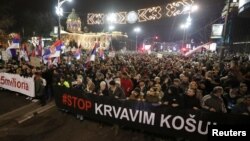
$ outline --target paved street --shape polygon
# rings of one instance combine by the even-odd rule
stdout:
[[[31,103],[31,101],[26,99],[26,96],[25,96],[21,94],[17,96],[15,92],[13,92],[5,90],[0,90],[0,115],[4,114],[5,113],[9,112],[17,108],[21,107],[30,103]]]
[[[0,129],[0,140],[3,141],[56,141],[54,140],[63,141],[107,141],[105,140],[114,141],[133,141],[142,140],[140,141],[147,140],[160,140],[160,138],[150,137],[142,133],[137,132],[133,132],[127,129],[120,129],[118,134],[116,135],[111,125],[103,125],[102,127],[96,122],[91,121],[87,120],[81,121],[77,119],[72,115],[64,113],[58,111],[55,106],[48,111],[38,115],[31,119],[21,124],[18,124],[15,122],[10,123],[8,126],[2,127]]]
[[[120,129],[116,136],[112,125],[102,124],[102,125],[97,122],[84,119],[86,120],[81,121],[71,114],[65,113],[58,110],[57,109],[53,101],[43,107],[40,106],[38,102],[37,103],[33,103],[25,98],[27,97],[23,95],[16,95],[16,93],[8,91],[1,91],[0,94],[0,141],[56,141],[54,140],[63,141],[102,141],[106,140],[113,141],[133,141],[142,140],[140,141],[149,140],[160,140],[160,138],[155,136],[151,137],[149,135],[142,133],[138,131],[134,131],[127,129]]]

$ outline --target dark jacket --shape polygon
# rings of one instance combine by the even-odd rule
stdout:
[[[43,82],[41,78],[37,79],[35,79],[35,95],[39,97],[43,95],[44,93],[44,89]]]
[[[250,115],[250,110],[249,112],[248,107],[245,103],[241,103],[239,104],[238,104],[233,108],[231,112],[235,114],[239,114],[248,113],[246,114]]]
[[[185,94],[183,97],[184,107],[186,109],[193,109],[193,107],[196,107],[200,109],[201,107],[201,103],[199,99],[195,97],[197,96],[193,95],[195,96],[189,96]]]
[[[113,97],[117,97],[121,99],[125,99],[126,97],[124,92],[122,88],[118,86],[116,86],[116,88],[114,92],[110,89],[109,90],[109,96]]]

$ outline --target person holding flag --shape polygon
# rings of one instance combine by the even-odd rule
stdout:
[[[99,51],[99,57],[101,60],[105,60],[105,57],[104,50],[100,48]]]
[[[79,47],[79,49],[78,47],[74,53],[73,51],[74,57],[78,60],[79,60],[81,56],[81,47]]]
[[[91,52],[90,61],[94,61],[93,62],[95,61],[96,52],[99,47],[99,42],[97,41],[94,46],[93,50]]]
[[[59,60],[60,54],[62,50],[64,47],[64,45],[62,41],[60,40],[58,40],[49,47],[51,48],[46,49],[43,55],[43,60],[45,63],[45,65],[48,61],[49,66],[51,62],[52,64],[52,59],[55,58],[57,58],[57,63]]]
[[[17,49],[19,49],[20,39],[20,35],[16,33],[13,33],[9,35],[12,37],[12,42],[8,48],[7,47],[6,51],[10,57],[11,58],[17,61],[18,60]]]
[[[24,42],[21,46],[20,52],[19,55],[20,62],[22,60],[20,59],[24,59],[27,63],[29,60],[27,48],[27,44],[25,43]]]

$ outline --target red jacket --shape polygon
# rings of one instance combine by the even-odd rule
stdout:
[[[131,92],[133,88],[133,84],[131,80],[129,79],[127,79],[121,78],[121,86],[125,93],[126,97],[129,97],[130,93]]]

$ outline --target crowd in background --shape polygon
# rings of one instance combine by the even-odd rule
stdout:
[[[213,112],[232,113],[250,115],[250,97],[249,93],[250,69],[250,62],[248,56],[242,56],[238,57],[232,56],[227,56],[223,61],[219,61],[218,56],[213,53],[201,56],[197,55],[192,57],[187,58],[179,55],[168,54],[163,56],[163,58],[159,58],[154,54],[141,54],[129,53],[125,54],[116,54],[115,58],[98,59],[86,62],[86,57],[82,57],[80,60],[72,59],[63,56],[58,64],[49,66],[43,65],[40,67],[33,67],[23,61],[18,66],[16,62],[9,61],[4,67],[5,72],[19,74],[25,77],[34,77],[36,84],[36,94],[39,93],[37,89],[44,86],[42,90],[38,89],[46,96],[38,95],[44,99],[49,99],[53,93],[53,85],[59,85],[68,88],[72,88],[81,90],[83,94],[92,94],[102,96],[110,96],[115,98],[142,101],[158,104],[163,104],[170,107],[177,108],[181,108],[199,110],[205,110]],[[45,100],[42,100],[42,104],[45,104]]]

